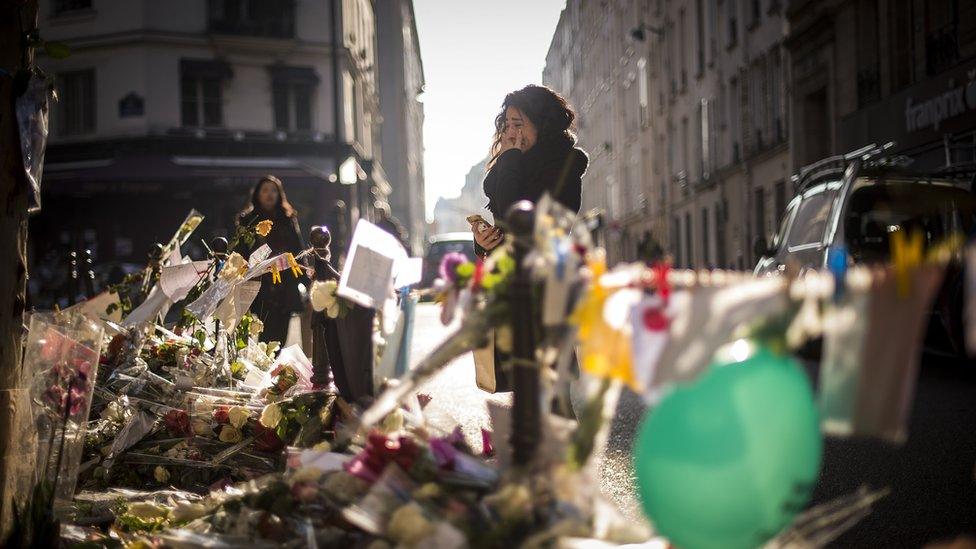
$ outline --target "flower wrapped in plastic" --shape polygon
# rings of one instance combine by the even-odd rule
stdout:
[[[87,423],[99,361],[104,327],[81,315],[38,313],[32,316],[25,357],[25,370],[33,373],[31,389],[35,428],[38,439],[38,460],[42,480],[50,481],[57,499],[70,499],[74,491],[85,440]]]

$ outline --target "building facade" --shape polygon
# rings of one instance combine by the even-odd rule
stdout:
[[[548,54],[543,82],[566,95],[578,109],[580,143],[591,153],[591,168],[584,185],[584,207],[605,210],[605,239],[612,260],[649,259],[648,249],[658,245],[669,252],[677,266],[749,269],[753,265],[752,241],[772,231],[790,196],[788,185],[790,172],[785,70],[783,3],[776,0],[627,0],[616,2],[589,2],[570,0],[561,16]]]
[[[790,52],[793,124],[792,136],[793,166],[797,168],[826,156],[848,152],[871,143],[893,143],[893,151],[913,158],[913,167],[924,170],[942,167],[948,162],[972,161],[976,144],[976,3],[956,0],[942,1],[894,0],[818,1],[791,1],[787,13],[790,29],[786,45]],[[956,146],[947,158],[945,140]]]
[[[434,209],[434,218],[430,226],[430,235],[449,232],[463,232],[470,231],[470,224],[465,220],[469,215],[479,214],[492,222],[491,215],[486,208],[488,201],[483,189],[483,182],[486,171],[487,158],[471,167],[465,179],[465,183],[458,197],[452,198],[439,198]]]
[[[426,237],[423,131],[424,114],[423,105],[418,98],[426,85],[412,0],[380,0],[373,3],[376,11],[380,102],[382,118],[382,162],[392,189],[389,200],[393,215],[400,220],[408,231],[411,251],[415,256],[423,253]]]
[[[52,108],[52,125],[46,159],[42,211],[30,221],[35,263],[80,247],[93,250],[96,262],[142,262],[154,242],[166,240],[191,207],[208,216],[197,235],[204,239],[233,232],[234,215],[246,204],[250,187],[266,172],[281,177],[304,228],[323,223],[332,226],[340,247],[348,235],[347,229],[358,217],[371,217],[373,205],[391,193],[380,159],[380,120],[375,16],[371,0],[175,0],[167,2],[144,0],[41,0],[39,24],[46,39],[68,43],[72,52],[68,59],[40,59],[39,64],[54,77],[61,100]],[[190,251],[203,253],[195,238]]]

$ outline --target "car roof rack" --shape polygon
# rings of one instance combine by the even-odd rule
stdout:
[[[797,193],[801,192],[828,176],[842,174],[853,161],[859,160],[863,163],[894,164],[901,165],[910,159],[903,157],[889,157],[887,152],[895,146],[894,141],[880,145],[873,143],[842,155],[838,155],[826,158],[803,167],[790,178]]]

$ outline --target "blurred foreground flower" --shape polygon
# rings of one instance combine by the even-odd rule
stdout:
[[[255,233],[262,237],[267,237],[272,229],[273,225],[273,220],[262,220],[256,224],[255,229]]]

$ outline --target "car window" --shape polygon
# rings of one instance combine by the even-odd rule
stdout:
[[[920,181],[903,181],[876,182],[863,180],[852,193],[845,217],[845,234],[852,257],[858,262],[886,262],[890,257],[890,234],[901,230],[921,233],[926,247],[938,243],[953,234],[968,234],[976,224],[976,200],[969,191],[958,186]]]
[[[787,250],[794,247],[822,242],[824,232],[830,213],[835,193],[831,191],[825,191],[807,196],[799,203],[788,233],[784,241]]]

